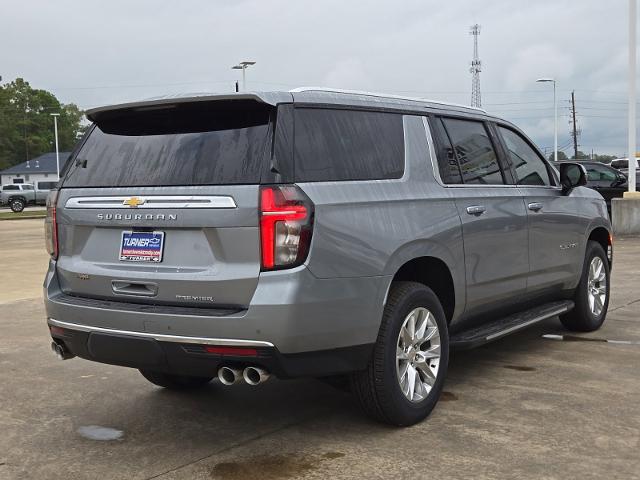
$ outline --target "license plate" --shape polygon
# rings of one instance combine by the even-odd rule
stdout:
[[[124,261],[149,262],[162,262],[164,238],[164,232],[151,232],[123,231],[122,233],[119,260]]]

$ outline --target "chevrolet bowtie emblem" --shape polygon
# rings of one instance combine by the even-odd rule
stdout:
[[[133,208],[135,208],[145,203],[145,199],[138,197],[131,197],[129,198],[124,200],[122,204]]]

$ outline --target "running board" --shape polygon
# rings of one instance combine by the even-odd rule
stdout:
[[[470,349],[498,339],[515,332],[552,317],[568,312],[574,308],[574,302],[569,300],[549,303],[493,321],[471,329],[454,334],[450,339],[450,347],[457,349]]]

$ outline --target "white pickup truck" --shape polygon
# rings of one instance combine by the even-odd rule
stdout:
[[[45,205],[47,196],[51,188],[53,188],[57,182],[55,181],[43,181],[38,183],[34,186],[33,184],[9,184],[2,186],[0,193],[0,205],[7,205],[15,212],[21,212],[29,204]]]

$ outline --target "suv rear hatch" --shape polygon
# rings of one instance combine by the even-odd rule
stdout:
[[[104,111],[92,118],[95,123],[82,145],[68,162],[57,202],[57,217],[59,253],[56,267],[62,291],[68,295],[137,303],[226,308],[241,308],[248,305],[256,288],[261,267],[258,204],[261,179],[269,169],[275,107],[254,99],[241,98],[233,100],[163,103]]]

